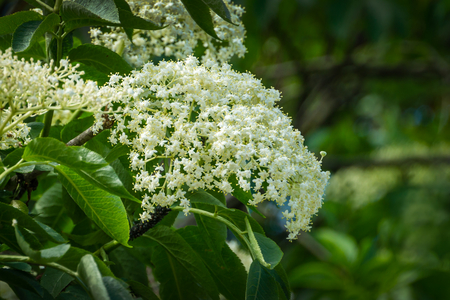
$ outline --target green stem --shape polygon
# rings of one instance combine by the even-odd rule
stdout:
[[[101,248],[102,249],[106,252],[111,251],[115,249],[120,246],[120,243],[118,242],[119,241],[113,240],[107,243],[96,251],[94,253],[95,256],[99,256],[101,252]]]
[[[64,272],[68,274],[76,279],[79,277],[78,273],[73,271],[62,265],[52,262],[42,263],[44,262],[36,262],[29,257],[25,256],[11,255],[0,255],[0,262],[22,262],[34,264],[42,265],[54,268]]]
[[[50,12],[54,12],[54,9],[42,1],[38,0],[36,0],[37,3]]]
[[[18,163],[10,168],[7,168],[4,172],[0,174],[0,182],[9,174],[15,170],[20,168],[22,167],[39,164],[46,164],[48,163],[36,162],[23,162],[23,159],[21,159]]]
[[[242,239],[246,244],[253,258],[257,257],[256,256],[255,254],[257,250],[258,249],[253,249],[252,245],[245,234],[248,232],[244,231],[241,231],[238,227],[228,220],[214,213],[195,208],[190,208],[189,211],[190,212],[208,217],[215,219],[223,223],[234,232],[242,238]],[[171,207],[171,210],[179,211],[183,211],[185,207],[176,206],[175,207]]]
[[[55,5],[53,9],[56,14],[59,14],[59,11],[62,4],[62,0],[56,0],[55,3]]]
[[[49,110],[45,115],[44,120],[44,127],[40,135],[40,137],[47,137],[49,134],[51,128],[53,115],[54,111],[53,110]]]

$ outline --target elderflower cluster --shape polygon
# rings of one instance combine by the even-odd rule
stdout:
[[[70,116],[67,112],[83,108],[90,111],[97,111],[109,102],[109,98],[114,97],[114,93],[107,91],[100,90],[95,82],[90,81],[86,82],[80,78],[81,72],[76,70],[77,66],[73,66],[66,60],[60,60],[60,68],[39,62],[20,60],[12,54],[12,50],[8,49],[3,52],[0,51],[0,99],[1,103],[0,116],[0,149],[6,149],[12,147],[17,147],[30,141],[29,135],[30,129],[24,120],[30,117],[43,114],[50,110],[63,112],[56,118],[62,123],[67,123]]]
[[[153,0],[127,0],[133,13],[142,18],[150,20],[164,28],[160,30],[134,30],[131,42],[122,28],[110,28],[110,32],[103,32],[98,28],[92,28],[90,32],[92,43],[106,47],[124,56],[126,60],[135,66],[141,66],[153,56],[172,56],[178,59],[182,59],[192,54],[199,43],[204,46],[206,50],[202,57],[203,61],[210,59],[226,63],[234,54],[242,58],[246,52],[246,48],[243,43],[245,36],[245,29],[241,21],[241,17],[244,11],[242,7],[234,4],[228,0],[224,1],[230,13],[233,24],[228,23],[212,12],[212,16],[216,35],[223,41],[215,40],[200,28],[191,17],[180,0],[163,1]]]
[[[121,106],[121,113],[114,112],[115,126],[111,131],[110,142],[129,145],[132,149],[129,155],[131,168],[137,172],[134,188],[144,194],[142,205],[144,211],[140,218],[147,221],[157,205],[165,207],[179,201],[188,213],[190,205],[185,192],[199,189],[218,190],[224,193],[232,193],[235,189],[251,192],[254,198],[248,203],[255,206],[264,201],[275,201],[280,207],[287,201],[291,209],[282,213],[287,220],[286,227],[290,233],[288,239],[295,239],[300,230],[310,230],[310,218],[321,207],[323,194],[330,174],[321,170],[321,163],[303,144],[303,136],[291,126],[291,120],[274,105],[280,100],[279,91],[267,89],[251,74],[241,74],[232,70],[228,64],[218,64],[209,60],[205,66],[199,65],[197,58],[189,57],[183,61],[175,62],[160,62],[158,66],[148,63],[139,71],[133,71],[130,76],[124,77],[113,75],[107,85],[117,93],[119,102],[113,106]],[[97,114],[97,125],[102,123],[101,115]]]

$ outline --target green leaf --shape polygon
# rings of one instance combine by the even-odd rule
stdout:
[[[25,149],[23,148],[17,148],[6,156],[2,161],[4,166],[9,167],[10,167],[18,163],[21,159]]]
[[[340,271],[331,265],[327,263],[321,262],[311,262],[307,263],[304,263],[290,272],[289,277],[291,285],[296,288],[308,288],[326,290],[337,290],[342,289],[345,285],[341,276]]]
[[[122,202],[119,197],[108,193],[91,184],[71,169],[63,166],[54,167],[59,174],[60,181],[74,200],[91,220],[92,219],[103,231],[123,245],[128,246],[129,232],[129,226],[126,212]]]
[[[283,256],[283,253],[279,247],[274,241],[260,233],[256,232],[254,235],[257,241],[263,255],[265,261],[271,265],[270,269],[272,269],[278,265],[281,260]]]
[[[359,250],[356,242],[353,237],[330,229],[321,229],[316,231],[314,235],[319,242],[331,253],[331,260],[337,264],[344,265],[350,267],[357,259]]]
[[[286,299],[290,299],[290,294],[291,294],[289,282],[287,275],[282,265],[278,264],[273,270],[267,270],[275,280],[276,281],[278,286],[279,286],[279,294],[282,293]]]
[[[107,290],[103,282],[101,274],[93,257],[90,253],[81,258],[80,262],[78,266],[77,271],[83,281],[87,286],[94,300],[110,300]]]
[[[60,17],[56,14],[52,13],[45,17],[44,21],[29,21],[20,25],[16,30],[13,35],[12,43],[12,47],[14,52],[22,52],[27,50],[40,38],[47,32],[54,31],[56,26],[58,26],[60,22]]]
[[[15,225],[15,232],[17,241],[22,250],[24,254],[28,256],[35,261],[39,263],[43,263],[54,262],[60,259],[67,252],[70,247],[69,243],[56,246],[51,248],[40,250],[32,249],[30,245],[23,234],[25,229],[19,227],[21,226]]]
[[[191,203],[198,203],[211,205],[216,206],[226,207],[226,205],[220,201],[220,200],[213,196],[209,193],[201,189],[191,192],[185,193],[185,197],[190,200]]]
[[[36,233],[39,237],[44,237],[56,243],[61,243],[65,241],[60,235],[53,231],[48,229],[45,225],[43,226],[26,214],[15,208],[0,202],[0,221],[2,226],[8,225],[11,226],[13,219],[16,219],[21,226],[31,231]],[[0,237],[3,232],[3,227],[0,233]]]
[[[277,283],[264,266],[262,266],[258,260],[254,260],[251,265],[249,271],[247,282],[246,293],[246,300],[266,300],[278,299],[278,290]]]
[[[32,140],[33,139],[37,137],[38,137],[44,126],[44,124],[40,122],[29,122],[31,123],[27,123],[27,126],[31,128],[30,131],[29,136]]]
[[[77,267],[82,257],[86,255],[91,253],[85,250],[75,247],[72,246],[61,259],[58,260],[58,264],[62,265],[74,271],[77,271]],[[94,256],[94,260],[96,261],[98,268],[103,276],[114,276],[114,275],[104,262],[99,259],[98,257]]]
[[[106,74],[114,73],[118,73],[123,75],[129,73],[133,68],[118,54],[104,47],[90,44],[84,44],[72,50],[69,53],[69,59],[73,62],[79,62],[84,64],[95,68],[99,71]]]
[[[81,209],[74,201],[65,188],[63,188],[62,193],[62,202],[68,215],[72,220],[74,224],[77,224],[83,220],[86,216],[84,212]]]
[[[82,169],[85,171],[98,169],[107,165],[106,161],[98,154],[83,147],[75,147],[77,146],[67,147],[64,143],[52,138],[46,137],[48,138],[37,138],[31,141],[24,150],[23,158],[28,161],[52,161],[71,168],[72,169]]]
[[[75,242],[76,243],[82,246],[89,246],[93,245],[102,244],[102,245],[110,241],[112,239],[101,230],[98,230],[84,235],[80,235],[68,234],[69,238]]]
[[[5,34],[7,35],[0,36],[0,49],[1,51],[5,51],[7,49],[11,47],[12,35],[13,34]]]
[[[119,145],[114,146],[110,152],[109,152],[105,158],[105,160],[109,163],[111,163],[117,159],[122,156],[127,155],[130,153],[130,149],[128,146],[121,144],[117,144]]]
[[[33,270],[32,269],[30,265],[26,263],[16,262],[2,262],[1,264],[17,270],[23,271],[29,273]],[[3,252],[1,249],[0,252]]]
[[[219,39],[215,32],[213,23],[212,18],[209,7],[201,0],[181,0],[186,9],[190,15],[200,28],[201,28],[208,34],[214,38]]]
[[[199,214],[195,214],[195,218],[198,226],[198,228],[203,235],[206,242],[212,252],[216,253],[217,258],[222,262],[223,262],[221,255],[222,248],[226,241],[227,235],[227,228],[225,224],[219,221]],[[215,207],[210,205],[200,204],[193,204],[194,207],[214,213]],[[221,203],[218,199],[217,202]]]
[[[61,232],[70,232],[72,228],[72,223],[69,217],[66,212],[62,198],[63,193],[61,184],[57,183],[44,192],[35,205],[32,212],[38,215],[35,220],[39,221]]]
[[[66,241],[61,235],[52,228],[41,222],[37,220],[34,221],[48,234],[48,235],[52,237],[52,239],[56,241],[58,243],[65,243]]]
[[[159,300],[159,299],[156,295],[151,288],[146,285],[143,285],[142,283],[131,280],[126,282],[130,285],[130,287],[132,292],[136,295],[141,297],[144,300]]]
[[[222,0],[202,0],[207,6],[223,19],[228,22],[232,24],[230,12],[225,4]]]
[[[141,205],[141,201],[130,194],[124,186],[112,167],[113,166],[108,165],[104,167],[93,171],[88,172],[83,170],[75,170],[77,174],[78,174],[90,183],[108,192],[117,196],[131,200]]]
[[[116,26],[120,25],[119,14],[113,0],[99,0],[97,1],[81,0],[75,1],[63,1],[61,8],[61,16],[66,25],[65,30],[69,32],[76,28],[87,26],[109,25]]]
[[[121,24],[124,28],[140,29],[145,30],[159,30],[165,28],[163,27],[159,26],[151,21],[149,20],[144,19],[134,15],[130,12],[126,10],[119,8],[118,10],[119,12]]]
[[[92,115],[88,117],[74,120],[65,125],[61,132],[61,140],[65,143],[69,142],[69,141],[77,136],[93,125],[94,121],[94,117]]]
[[[159,244],[155,248],[151,258],[154,265],[153,271],[160,282],[160,295],[162,299],[219,299],[217,288],[209,272],[199,257],[189,245],[182,237],[165,226],[156,226],[143,235],[140,239],[150,239]]]
[[[0,280],[5,282],[12,288],[18,288],[25,289],[29,291],[39,295],[39,296],[44,297],[45,291],[43,287],[35,280],[35,278],[28,273],[17,270],[7,269],[0,268]]]
[[[122,246],[109,253],[109,260],[115,263],[111,265],[111,269],[114,274],[119,278],[127,280],[133,280],[145,285],[149,284],[146,270],[146,266],[136,258],[128,248]]]
[[[75,279],[66,273],[56,269],[50,267],[46,267],[42,277],[40,283],[53,297],[57,297],[60,292],[71,282]]]
[[[31,21],[39,21],[43,19],[42,15],[36,12],[32,11],[20,11],[20,12],[13,13],[15,14],[5,16],[0,18],[0,35],[3,35],[10,34],[14,33],[19,26],[24,23]]]
[[[70,285],[65,289],[63,293],[59,294],[59,296],[55,299],[58,300],[91,300],[91,298],[83,288],[79,285]]]
[[[197,226],[188,226],[177,231],[197,253],[209,270],[221,294],[225,296],[225,298],[231,300],[244,299],[245,297],[246,282],[247,274],[241,261],[225,242],[219,252],[220,253],[213,251],[205,241],[204,236]]]
[[[78,63],[79,65],[80,66],[76,69],[79,71],[83,71],[85,75],[81,75],[81,76],[85,81],[90,80],[97,82],[98,86],[102,86],[103,85],[109,81],[109,77],[106,73],[101,72],[94,67],[90,66],[88,66],[82,63]]]
[[[119,281],[111,277],[107,276],[102,278],[104,286],[105,286],[111,300],[133,300],[133,298],[130,293],[130,292],[125,289]]]

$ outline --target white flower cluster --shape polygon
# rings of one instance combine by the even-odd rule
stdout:
[[[232,3],[228,0],[224,1],[229,9],[232,21],[235,25],[228,23],[212,12],[212,16],[216,33],[223,42],[215,40],[201,29],[190,16],[180,0],[163,1],[153,0],[139,0],[131,1],[127,0],[134,14],[145,19],[151,20],[161,26],[168,26],[161,30],[134,30],[132,44],[122,28],[110,28],[110,32],[103,32],[98,28],[92,28],[90,32],[93,44],[104,46],[120,54],[134,66],[141,66],[153,56],[173,56],[178,59],[183,59],[192,54],[200,42],[206,49],[202,58],[203,62],[210,59],[226,63],[234,54],[241,58],[246,54],[246,48],[243,44],[245,36],[245,29],[240,19],[244,11],[241,7]]]
[[[67,111],[85,108],[90,111],[97,111],[107,103],[114,94],[100,90],[95,82],[90,81],[86,82],[80,78],[81,73],[66,60],[61,60],[58,68],[39,62],[20,60],[12,54],[11,48],[4,52],[0,52],[0,99],[1,103],[0,114],[0,150],[18,146],[29,142],[29,128],[23,121],[30,117],[43,114],[50,110],[61,111]],[[67,122],[68,114],[65,112],[58,118],[60,122]],[[62,119],[65,113],[66,119]]]
[[[148,220],[156,205],[169,206],[179,201],[188,213],[191,203],[184,197],[187,190],[204,189],[208,190],[217,189],[224,193],[231,193],[238,187],[246,191],[252,190],[253,198],[249,204],[256,205],[266,200],[274,201],[281,206],[287,201],[290,208],[283,213],[287,220],[286,227],[290,233],[288,239],[295,239],[300,230],[309,230],[310,218],[322,206],[322,197],[330,174],[321,170],[321,162],[304,146],[302,134],[291,127],[291,120],[274,105],[280,98],[279,92],[273,89],[267,89],[251,74],[241,74],[232,70],[228,64],[220,65],[211,61],[200,67],[196,58],[189,56],[186,60],[178,62],[161,62],[157,67],[151,63],[144,65],[141,71],[135,71],[128,77],[113,75],[108,84],[117,93],[122,112],[113,114],[117,123],[111,133],[110,140],[112,144],[121,143],[131,146],[130,159],[132,168],[137,171],[134,188],[145,193],[142,205],[145,211],[141,216],[141,220]],[[101,115],[97,114],[98,124],[102,123]]]

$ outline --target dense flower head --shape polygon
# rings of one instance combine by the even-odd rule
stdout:
[[[55,119],[62,123],[66,123],[71,114],[67,113],[74,110],[85,108],[92,111],[97,111],[107,103],[112,95],[106,94],[100,90],[96,83],[91,81],[85,82],[80,76],[84,73],[77,71],[77,66],[72,65],[66,60],[61,60],[59,68],[52,65],[39,62],[21,60],[13,56],[11,48],[5,51],[0,53],[0,99],[1,103],[0,118],[0,149],[6,149],[12,147],[17,147],[21,144],[26,144],[29,140],[29,133],[30,129],[23,121],[30,117],[43,114],[50,110],[61,111]]]
[[[290,209],[283,212],[290,239],[296,238],[300,230],[309,230],[310,218],[322,206],[322,198],[329,174],[321,170],[321,162],[304,146],[301,134],[291,126],[291,120],[275,105],[280,99],[279,91],[264,88],[261,82],[248,73],[241,74],[233,71],[228,64],[218,64],[209,60],[204,66],[199,66],[197,58],[189,57],[182,62],[160,62],[158,66],[148,62],[140,71],[135,71],[128,77],[113,75],[107,85],[118,95],[115,106],[120,106],[120,112],[115,113],[116,125],[111,131],[110,142],[129,145],[132,149],[129,156],[131,167],[137,172],[134,188],[144,193],[142,220],[148,220],[156,205],[169,206],[179,201],[188,213],[190,205],[184,194],[197,189],[218,190],[224,193],[231,193],[236,189],[252,192],[254,198],[248,203],[255,206],[264,201],[273,201],[281,206],[287,201]],[[102,123],[101,115],[97,114],[98,124]]]
[[[230,12],[232,24],[225,21],[213,12],[212,16],[217,36],[223,41],[217,41],[202,30],[191,17],[180,0],[163,1],[153,0],[127,0],[133,13],[145,19],[151,20],[161,26],[168,26],[160,30],[134,30],[132,44],[122,28],[110,28],[110,32],[104,32],[98,28],[92,28],[90,32],[93,44],[104,46],[123,55],[125,59],[135,66],[141,66],[153,56],[173,56],[179,60],[192,54],[199,43],[204,46],[206,50],[202,57],[203,61],[210,59],[226,63],[234,54],[242,58],[247,51],[243,43],[245,36],[245,29],[240,19],[244,11],[241,7],[228,0],[224,1]]]

